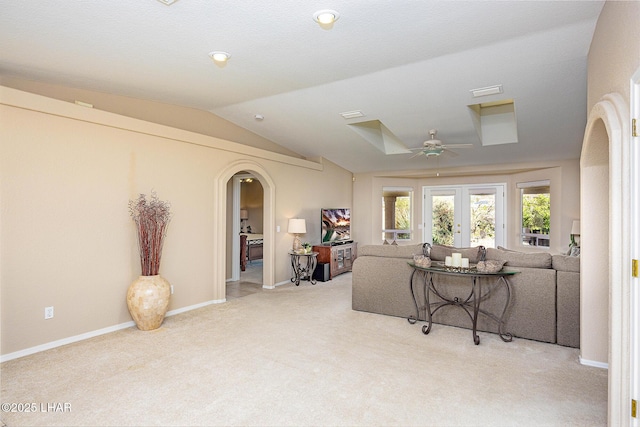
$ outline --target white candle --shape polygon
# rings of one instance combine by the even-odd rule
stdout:
[[[460,267],[461,265],[462,254],[460,253],[452,253],[452,266],[455,267]]]
[[[461,260],[461,264],[462,268],[469,268],[469,259],[467,258],[462,258]]]
[[[451,266],[452,264],[452,257],[450,256],[446,256],[445,259],[445,266]]]

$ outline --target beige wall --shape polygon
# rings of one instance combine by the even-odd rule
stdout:
[[[307,218],[309,232],[304,240],[319,241],[319,212],[324,205],[350,207],[352,199],[351,173],[329,162],[316,163],[170,127],[142,121],[0,86],[0,222],[1,250],[0,255],[2,356],[131,321],[125,302],[127,286],[140,272],[135,230],[127,208],[128,201],[141,193],[156,191],[159,197],[171,203],[173,218],[170,224],[162,258],[161,273],[176,288],[169,309],[176,310],[218,299],[212,281],[215,240],[225,237],[215,235],[216,221],[214,199],[216,177],[231,163],[245,159],[258,165],[267,173],[277,189],[274,204],[274,227],[279,225],[282,231],[274,234],[274,274],[276,283],[289,280],[289,261],[286,255],[293,238],[286,233],[287,219],[294,216]],[[45,306],[55,306],[55,318],[44,321]]]
[[[607,256],[602,256],[603,250],[602,245],[610,241],[612,232],[609,228],[611,213],[620,214],[621,207],[611,202],[610,192],[619,194],[623,191],[611,177],[620,173],[620,164],[610,168],[610,152],[620,152],[621,148],[608,146],[611,135],[607,135],[604,123],[596,123],[587,155],[582,165],[584,182],[582,206],[583,216],[583,244],[581,286],[581,308],[583,315],[589,317],[589,330],[582,329],[581,344],[581,359],[605,364],[609,362],[610,321],[609,304],[609,279],[610,261]],[[604,6],[597,23],[588,58],[588,114],[605,95],[616,92],[629,106],[630,78],[640,67],[640,2],[617,2],[607,1]],[[614,248],[625,253],[627,248]],[[621,198],[626,199],[629,195],[622,193]],[[614,249],[609,247],[608,254]]]
[[[242,144],[300,158],[301,156],[269,140],[236,125],[207,111],[149,100],[133,98],[111,94],[49,84],[6,76],[0,76],[0,85],[73,103],[78,101],[90,104],[96,109],[173,127],[236,142]]]
[[[568,248],[572,221],[579,218],[580,200],[579,160],[570,161],[563,161],[540,164],[536,163],[502,166],[498,165],[476,168],[442,169],[439,177],[423,177],[426,172],[405,172],[406,177],[400,177],[404,172],[388,173],[369,173],[355,175],[354,192],[353,234],[360,244],[380,244],[382,204],[381,203],[382,187],[387,186],[413,187],[414,199],[412,214],[413,241],[407,243],[422,243],[422,231],[418,229],[422,211],[422,186],[456,185],[488,183],[507,183],[507,247],[528,250],[520,245],[519,235],[520,231],[519,194],[516,184],[520,182],[537,181],[547,179],[551,181],[552,194],[551,203],[551,236],[550,249],[552,253],[566,252]]]

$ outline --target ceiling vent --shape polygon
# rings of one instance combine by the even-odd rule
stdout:
[[[473,89],[470,92],[472,93],[473,97],[479,97],[503,93],[503,90],[502,85],[493,85],[495,86],[490,86],[481,88]]]
[[[339,114],[345,119],[350,119],[355,118],[364,117],[365,115],[362,111],[358,110],[353,110],[355,111],[344,112]]]
[[[378,120],[369,121],[350,124],[347,125],[379,150],[386,154],[399,154],[412,153],[387,127]]]
[[[515,104],[513,99],[469,105],[469,109],[475,129],[483,146],[517,143],[518,141],[517,123],[515,111]]]

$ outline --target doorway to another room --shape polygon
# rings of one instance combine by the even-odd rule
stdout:
[[[233,208],[232,220],[233,224],[233,249],[234,256],[231,281],[227,282],[226,291],[227,300],[237,298],[263,291],[263,265],[264,231],[263,210],[264,190],[259,180],[249,173],[241,172],[233,176],[233,200],[231,204]]]

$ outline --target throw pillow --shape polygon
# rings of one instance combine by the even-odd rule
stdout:
[[[480,248],[478,247],[457,248],[455,247],[443,245],[433,245],[431,248],[431,260],[444,261],[447,256],[451,256],[452,253],[456,252],[461,253],[463,258],[468,258],[470,263],[477,263],[480,258]]]
[[[544,252],[522,252],[510,250],[503,250],[492,248],[487,248],[487,260],[500,260],[505,261],[505,265],[516,267],[547,268],[551,268],[552,264],[552,258],[551,254]]]

